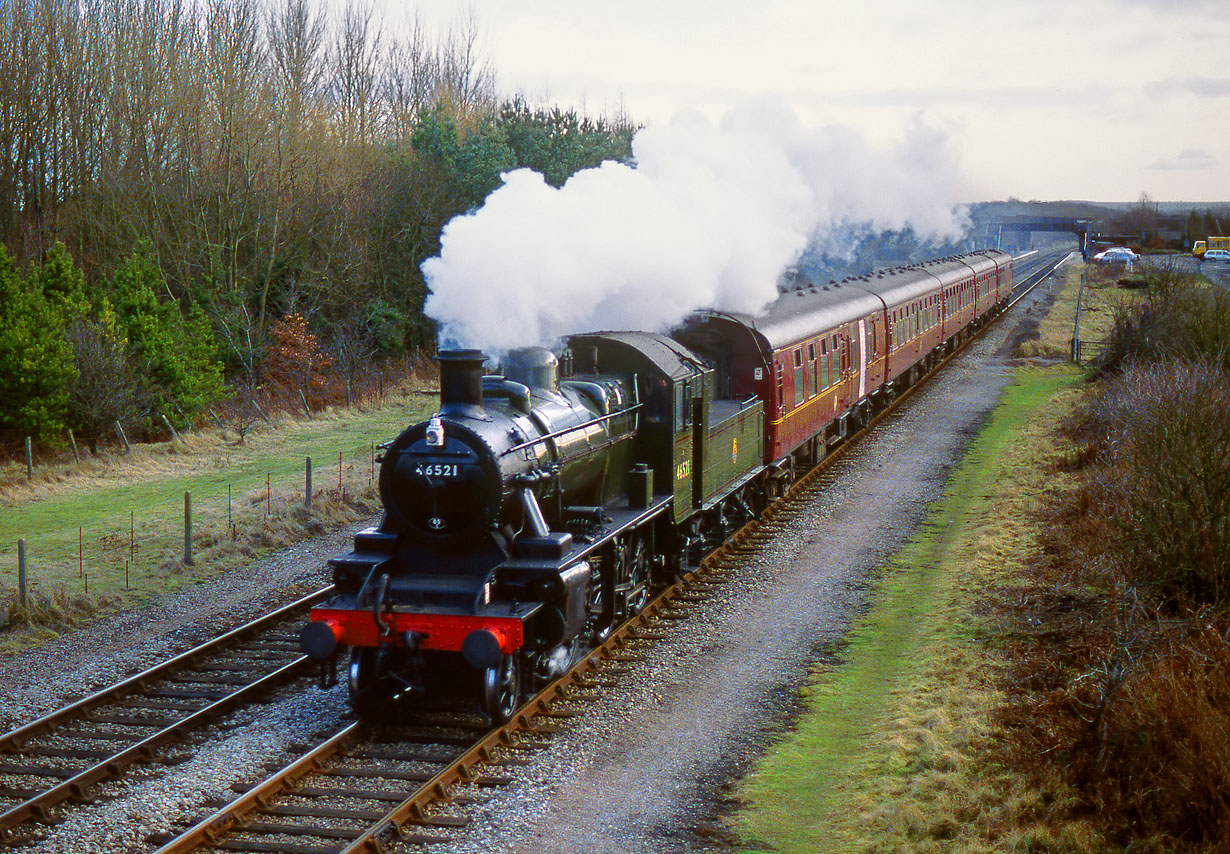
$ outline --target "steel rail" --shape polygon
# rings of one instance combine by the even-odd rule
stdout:
[[[287,791],[300,778],[321,768],[325,762],[362,737],[366,731],[366,725],[360,720],[345,727],[286,767],[276,772],[229,804],[219,809],[158,849],[154,854],[169,854],[191,850],[200,846],[213,844],[230,831],[250,813],[265,806],[272,798]]]
[[[103,703],[115,700],[143,687],[145,683],[161,678],[187,664],[193,659],[235,642],[248,634],[256,633],[286,618],[292,613],[326,597],[334,591],[334,586],[329,586],[304,597],[137,674],[52,712],[0,736],[0,752],[15,752],[32,736],[44,734],[65,720],[73,718]]]
[[[76,774],[53,787],[0,814],[0,829],[11,829],[32,819],[46,820],[50,818],[50,808],[70,798],[83,799],[88,786],[118,776],[122,769],[134,764],[152,761],[160,749],[181,741],[196,729],[204,726],[226,713],[307,670],[313,660],[304,655],[259,679],[220,699],[148,737]]]
[[[88,786],[120,775],[124,768],[140,762],[152,761],[160,749],[183,740],[191,732],[306,670],[311,661],[307,656],[301,656],[198,710],[193,710],[184,718],[92,765],[0,814],[0,831],[8,831],[33,819],[48,820],[52,807],[66,800],[85,798]],[[329,595],[333,589],[330,585],[124,680],[41,717],[0,737],[0,753],[17,754],[32,739],[53,733],[60,725],[73,720],[88,720],[92,710],[140,692],[149,685],[190,666],[196,660],[243,642]]]

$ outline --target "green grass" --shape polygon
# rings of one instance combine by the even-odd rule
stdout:
[[[774,748],[742,784],[739,796],[747,805],[736,821],[749,850],[814,852],[982,850],[979,818],[1004,806],[1004,786],[976,772],[976,747],[988,737],[987,711],[998,697],[983,672],[982,628],[972,609],[986,584],[1005,583],[1011,564],[1029,553],[1032,532],[1023,517],[1044,487],[1036,463],[1059,451],[1048,450],[1045,426],[1072,401],[1080,373],[1067,367],[1021,370],[985,429],[974,440],[943,498],[930,511],[914,540],[886,567],[875,607],[855,630],[840,665],[818,674],[805,693],[807,710],[796,731]]]
[[[331,411],[312,421],[279,420],[249,432],[241,444],[234,434],[206,431],[188,436],[186,441],[134,447],[134,453],[91,460],[79,466],[60,466],[40,471],[34,483],[10,480],[0,492],[0,590],[16,586],[18,539],[26,541],[28,575],[34,587],[72,592],[148,594],[168,589],[233,563],[235,549],[246,553],[282,544],[286,532],[273,531],[304,502],[306,457],[313,460],[313,491],[320,505],[369,495],[375,480],[374,445],[386,441],[433,409],[437,402],[429,395],[409,394],[401,402],[369,411]],[[183,554],[184,492],[192,495],[194,544],[205,556],[190,572],[175,561]],[[228,560],[210,561],[210,549],[232,540],[245,545],[218,555]],[[329,520],[318,515],[309,519],[299,511],[300,523],[317,530]]]

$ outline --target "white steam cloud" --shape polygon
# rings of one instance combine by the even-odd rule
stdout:
[[[453,219],[443,230],[441,255],[422,264],[430,292],[425,311],[440,324],[441,346],[477,347],[492,354],[531,344],[553,345],[562,335],[604,329],[668,330],[698,307],[755,313],[776,298],[778,276],[810,245],[834,255],[850,249],[833,243],[854,224],[875,232],[911,229],[924,241],[960,238],[968,220],[952,201],[956,164],[945,135],[916,121],[894,150],[873,151],[859,134],[844,128],[805,129],[783,108],[765,107],[731,113],[717,126],[695,113],[638,132],[632,144],[636,167],[610,162],[576,173],[558,190],[530,169],[511,171],[477,211]]]

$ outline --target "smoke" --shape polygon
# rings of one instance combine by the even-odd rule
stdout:
[[[946,136],[916,119],[895,148],[874,151],[862,136],[841,126],[807,130],[783,107],[763,106],[729,113],[718,126],[695,113],[638,132],[633,141],[634,166],[612,162],[576,173],[558,190],[530,169],[509,172],[477,211],[454,218],[443,230],[441,253],[421,266],[430,290],[425,312],[439,323],[441,346],[475,347],[494,353],[529,344],[553,345],[562,335],[604,329],[668,330],[697,307],[755,313],[776,298],[778,276],[807,250],[833,256],[854,250],[841,239],[852,232],[912,231],[922,240],[955,240],[966,227],[965,213],[953,204],[956,163]]]

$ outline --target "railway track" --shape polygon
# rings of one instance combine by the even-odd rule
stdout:
[[[897,409],[930,377],[964,349],[957,348],[874,419],[800,479],[788,493],[705,558],[695,570],[656,596],[644,609],[568,672],[525,704],[508,724],[487,732],[479,719],[462,715],[411,721],[388,730],[362,722],[350,723],[283,766],[270,766],[270,776],[191,824],[174,837],[156,839],[157,854],[181,854],[199,849],[297,854],[351,854],[382,851],[390,841],[422,846],[448,841],[450,832],[469,824],[464,805],[482,798],[482,790],[509,782],[503,768],[527,762],[526,755],[546,746],[563,721],[579,714],[641,656],[639,649],[665,637],[674,625],[736,572],[741,560],[774,536],[817,489],[822,489],[826,471],[869,430]],[[1044,260],[1019,283],[1010,309],[1067,258]]]
[[[489,733],[478,715],[457,714],[423,718],[389,731],[359,723],[346,726],[284,767],[270,767],[271,777],[195,823],[159,851],[188,851],[207,843],[224,850],[304,852],[377,850],[380,840],[396,836],[407,841],[437,842],[468,821],[457,808],[507,780],[497,769],[521,763],[567,718],[577,714],[638,655],[637,648],[665,635],[674,621],[684,617],[756,543],[772,537],[793,508],[815,488],[827,467],[920,386],[920,381],[802,479],[794,489],[707,558],[697,570],[653,600],[645,610],[565,676],[528,702],[509,725]],[[314,602],[330,594],[326,589],[0,737],[0,840],[19,843],[28,822],[53,820],[60,804],[90,800],[97,784],[122,776],[132,764],[156,762],[165,750],[211,723],[308,671],[309,661],[299,653],[297,634],[288,630]],[[1024,274],[1010,308],[1062,262],[1051,260]]]
[[[19,842],[23,824],[54,819],[56,808],[67,801],[88,801],[97,784],[122,776],[134,764],[156,762],[167,749],[225,715],[266,696],[271,690],[309,672],[310,661],[300,653],[296,628],[312,604],[328,596],[332,588],[325,588],[135,675],[0,736],[0,841]]]
[[[652,600],[641,614],[630,620],[565,674],[524,705],[507,725],[489,731],[476,715],[429,713],[389,728],[363,722],[351,723],[283,767],[271,768],[272,775],[166,841],[155,854],[170,854],[201,849],[296,854],[378,851],[389,838],[412,844],[448,842],[448,832],[470,822],[460,807],[482,797],[482,789],[510,782],[502,767],[527,763],[526,754],[545,747],[562,720],[582,714],[585,705],[599,700],[601,688],[612,686],[629,665],[642,659],[638,647],[662,639],[674,621],[685,618],[731,570],[714,562],[715,552],[702,566]],[[753,533],[749,528],[735,538]]]

